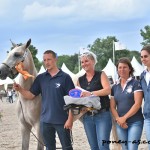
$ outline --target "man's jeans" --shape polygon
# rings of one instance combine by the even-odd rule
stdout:
[[[138,150],[138,147],[139,141],[141,138],[143,127],[143,120],[135,122],[131,123],[126,124],[128,125],[128,128],[126,129],[124,129],[117,124],[116,123],[116,128],[119,141],[120,140],[122,148],[122,150]]]
[[[40,123],[41,126],[40,127],[44,142],[44,143],[46,146],[46,150],[56,150],[57,146],[56,148],[56,139],[55,141],[56,136],[56,132],[57,132],[59,139],[61,143],[62,147],[63,150],[73,150],[71,143],[70,130],[66,129],[64,129],[64,124],[53,124],[41,122]]]
[[[109,141],[110,139],[110,134],[112,126],[112,122],[111,115],[109,111],[105,111],[107,112],[101,112],[93,116],[88,116],[86,113],[83,118],[83,122],[85,130],[91,150],[109,150],[109,144],[103,144],[104,141]]]

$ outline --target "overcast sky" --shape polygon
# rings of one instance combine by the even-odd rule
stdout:
[[[80,47],[87,47],[88,44],[92,44],[98,38],[105,38],[108,36],[115,36],[122,43],[126,45],[128,49],[133,50],[141,50],[141,44],[140,44],[143,40],[140,34],[140,29],[144,29],[145,25],[150,25],[150,20],[149,16],[150,12],[150,0],[48,0],[0,0],[0,51],[0,64],[6,56],[6,51],[10,49],[11,45],[9,38],[16,43],[24,43],[30,38],[32,39],[32,43],[38,50],[38,58],[42,61],[42,55],[45,50],[51,49],[58,53],[58,55],[67,54],[71,54],[78,53]]]

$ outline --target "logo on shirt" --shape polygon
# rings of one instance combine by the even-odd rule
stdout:
[[[126,90],[128,92],[126,93],[131,93],[132,91],[133,86],[128,86]]]
[[[58,88],[59,88],[61,84],[59,83],[55,83],[57,89]]]

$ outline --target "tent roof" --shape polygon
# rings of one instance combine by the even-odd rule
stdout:
[[[7,84],[13,84],[14,83],[13,80],[8,77],[4,80],[0,80],[0,85]]]
[[[141,76],[139,75],[143,72],[144,68],[136,59],[134,55],[131,61],[132,67],[133,67],[135,71],[134,72],[134,76]]]
[[[45,69],[43,65],[42,65],[38,73],[39,74],[43,73],[44,71],[45,73]]]
[[[65,63],[63,63],[61,68],[62,70],[63,71],[68,74],[69,74],[71,78],[75,76],[75,74],[70,71],[66,66]]]
[[[103,70],[106,74],[107,76],[111,76],[115,82],[116,78],[117,80],[117,74],[116,67],[110,58],[109,58],[108,62],[104,69]]]

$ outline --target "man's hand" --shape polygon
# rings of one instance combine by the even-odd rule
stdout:
[[[21,86],[19,84],[15,83],[14,82],[13,87],[16,91],[20,91],[21,90]]]
[[[64,128],[69,129],[71,130],[73,125],[73,119],[68,119],[65,123]]]

